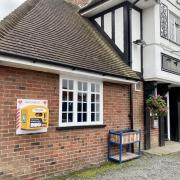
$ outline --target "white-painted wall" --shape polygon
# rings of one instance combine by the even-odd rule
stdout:
[[[99,17],[94,20],[97,22],[100,27],[101,27],[101,17]]]
[[[109,37],[112,38],[112,13],[111,12],[104,15],[104,30]]]
[[[141,48],[140,46],[133,43],[133,41],[135,41],[139,39],[141,39],[141,17],[140,12],[136,11],[137,10],[132,9],[132,25],[131,23],[132,29],[132,35],[131,33],[132,39],[132,68],[134,71],[141,72]]]
[[[124,8],[122,7],[115,10],[115,43],[119,49],[123,52],[124,52],[124,19],[123,10]],[[112,14],[111,12],[104,15],[104,30],[107,35],[112,39]],[[101,22],[101,17],[96,18],[95,20],[101,28],[102,25]]]
[[[143,54],[143,60],[144,78],[146,81],[155,80],[162,82],[166,82],[176,84],[180,84],[180,75],[178,75],[171,73],[166,72],[161,69],[162,65],[161,64],[161,53],[163,53],[171,56],[175,58],[180,60],[180,53],[173,53],[169,51],[180,51],[180,46],[177,45],[165,39],[160,36],[160,7],[158,4],[154,6],[143,10],[143,38],[147,44],[150,44],[148,46],[144,47]],[[168,6],[169,9],[173,12],[179,16],[180,16],[180,10],[179,10],[166,0],[161,0],[161,2]],[[173,2],[174,0],[170,1]]]
[[[116,9],[115,12],[115,43],[122,52],[124,52],[124,26],[123,11],[123,6],[122,8]]]

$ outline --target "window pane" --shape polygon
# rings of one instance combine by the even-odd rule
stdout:
[[[97,94],[96,97],[96,102],[100,102],[100,95]]]
[[[83,91],[87,91],[87,83],[85,81],[83,84]]]
[[[63,101],[67,101],[67,92],[64,91],[63,94],[63,99],[62,97]]]
[[[82,91],[82,82],[78,82],[78,90]]]
[[[99,112],[100,108],[100,106],[97,102],[96,107],[96,112]]]
[[[175,41],[175,17],[171,12],[169,15],[169,36],[170,40]]]
[[[83,113],[83,122],[87,122],[87,113]]]
[[[94,122],[95,120],[95,113],[91,113],[91,121]]]
[[[100,114],[98,113],[96,113],[96,121],[99,121],[100,119]]]
[[[95,92],[95,84],[91,84],[91,92]]]
[[[87,103],[83,103],[83,111],[86,112],[87,112]]]
[[[73,101],[73,92],[69,92],[69,101]]]
[[[176,41],[179,45],[180,43],[180,26],[179,28],[180,23],[179,21],[179,24],[176,28]]]
[[[67,89],[67,80],[63,80],[63,84],[62,82],[63,86],[63,89]]]
[[[98,84],[96,84],[96,92],[100,92],[100,85]]]
[[[81,122],[82,120],[82,113],[78,113],[78,122]]]
[[[73,103],[71,102],[69,103],[68,104],[68,109],[69,111],[73,111]]]
[[[91,105],[91,112],[94,112],[95,110],[95,104],[93,102]]]
[[[78,101],[80,101],[81,103],[82,99],[82,93],[78,93]]]
[[[62,113],[62,121],[63,123],[67,122],[67,113]]]
[[[62,111],[67,111],[67,102],[63,102],[62,105]]]
[[[69,89],[72,90],[73,90],[73,80],[69,80]]]
[[[86,102],[87,102],[87,94],[85,93],[83,93],[83,101]]]
[[[91,102],[95,102],[95,94],[91,94]]]
[[[68,122],[73,122],[73,113],[69,113],[68,116]]]
[[[78,112],[81,112],[82,110],[82,103],[78,103]]]

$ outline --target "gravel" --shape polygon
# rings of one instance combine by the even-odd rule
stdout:
[[[112,170],[105,173],[97,176],[91,179],[98,180],[180,180],[180,153],[178,154],[171,155],[167,156],[164,156],[146,155],[139,159],[134,161],[131,166],[116,170]]]

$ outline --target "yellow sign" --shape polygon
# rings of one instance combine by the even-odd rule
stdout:
[[[48,128],[49,120],[49,111],[47,107],[45,106],[34,105],[30,105],[21,109],[21,129],[26,130],[37,130],[43,128]]]

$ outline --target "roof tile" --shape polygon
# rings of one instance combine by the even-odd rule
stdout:
[[[90,21],[85,18],[80,16],[78,12],[79,9],[75,6],[62,0],[27,0],[26,2],[6,18],[0,23],[0,53],[8,53],[12,55],[17,55],[32,58],[46,62],[54,62],[60,65],[71,66],[89,71],[93,71],[118,77],[130,78],[135,79],[139,79],[136,73],[127,65],[126,65],[113,48],[97,29],[92,25]]]

